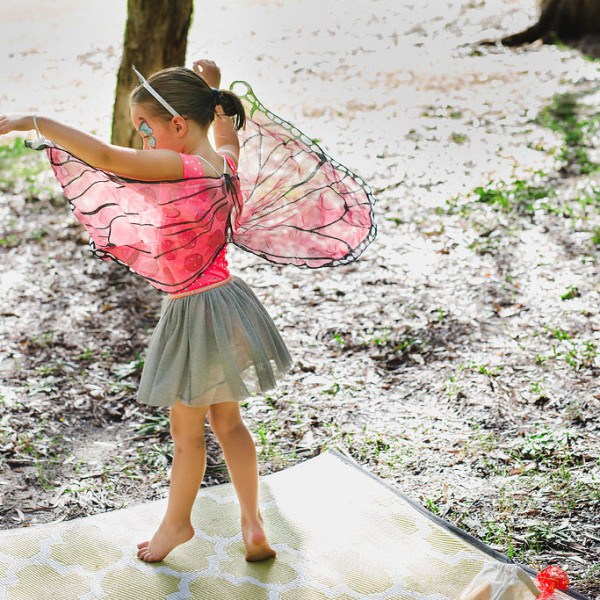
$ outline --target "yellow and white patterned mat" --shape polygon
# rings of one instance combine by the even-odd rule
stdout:
[[[323,600],[456,600],[481,573],[507,566],[436,523],[380,481],[350,463],[339,454],[330,452],[283,471],[261,479],[261,507],[271,544],[279,552],[276,559],[260,563],[246,563],[239,527],[239,509],[231,483],[200,490],[193,512],[194,539],[174,550],[162,563],[146,564],[135,557],[136,543],[148,538],[160,521],[167,501],[159,501],[72,521],[0,532],[0,600]],[[509,598],[535,598],[525,584]]]

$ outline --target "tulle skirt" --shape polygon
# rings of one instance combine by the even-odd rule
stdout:
[[[274,387],[277,381],[290,366],[292,361],[286,346],[267,312],[250,288],[237,276],[231,282],[200,293],[174,299],[166,298],[163,302],[160,319],[151,338],[138,392],[138,402],[154,406],[172,406],[178,401],[190,406],[200,406],[229,401],[239,401],[253,393],[264,392]]]

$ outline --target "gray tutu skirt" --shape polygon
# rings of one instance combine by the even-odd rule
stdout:
[[[141,379],[137,400],[142,403],[154,406],[172,406],[178,401],[190,406],[203,406],[221,402],[238,401],[254,393],[264,392],[274,387],[277,381],[290,366],[292,362],[290,355],[270,316],[247,284],[234,276],[231,282],[193,295],[163,301],[160,319],[151,338]]]

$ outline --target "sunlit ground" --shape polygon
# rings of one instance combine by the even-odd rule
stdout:
[[[376,183],[405,181],[432,186],[423,192],[431,203],[493,177],[505,178],[516,171],[542,168],[549,158],[531,148],[533,141],[527,134],[527,123],[548,97],[584,77],[596,79],[596,68],[582,59],[565,59],[565,53],[553,47],[542,47],[532,52],[500,51],[481,55],[469,44],[483,38],[497,38],[503,33],[515,31],[529,23],[535,14],[534,0],[442,1],[312,1],[299,3],[235,0],[225,3],[198,3],[189,39],[188,62],[200,56],[212,56],[224,69],[224,83],[238,78],[249,81],[264,104],[323,141],[328,151]],[[63,1],[50,3],[5,0],[0,7],[0,47],[2,80],[0,108],[3,112],[37,112],[54,116],[108,138],[125,18],[125,2],[113,0],[98,2]]]

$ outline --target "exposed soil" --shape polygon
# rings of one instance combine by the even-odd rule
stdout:
[[[190,36],[190,57],[210,52],[236,79],[240,70],[266,105],[321,141],[328,151],[371,183],[376,192],[379,236],[356,265],[316,272],[272,266],[232,247],[229,264],[258,294],[280,328],[296,361],[293,371],[271,396],[249,398],[243,410],[257,442],[263,474],[283,468],[335,446],[428,508],[533,569],[557,563],[568,571],[575,589],[593,598],[600,595],[600,286],[599,282],[600,210],[595,106],[600,86],[597,64],[575,50],[537,45],[518,50],[473,45],[474,41],[518,30],[534,19],[534,1],[453,2],[426,0],[416,6],[390,1],[327,4],[327,15],[281,3],[231,2],[197,18]],[[161,294],[121,267],[91,259],[79,227],[36,154],[3,161],[0,203],[0,376],[0,527],[9,528],[87,515],[166,495],[171,454],[166,411],[136,405],[135,393],[145,350],[160,308]],[[117,71],[119,34],[96,42],[92,28],[89,46],[73,56],[28,52],[25,40],[6,65],[13,92],[2,90],[2,103],[16,107],[29,93],[16,74],[43,62],[57,77],[47,84],[71,122],[106,135],[110,111],[110,73]],[[578,103],[573,113],[582,134],[573,141],[544,111],[556,95],[572,92]],[[209,432],[207,485],[228,480],[218,445]],[[62,72],[73,66],[78,82],[71,97],[60,90],[73,83]],[[97,112],[83,110],[86,95],[106,100]],[[231,24],[219,31],[205,25],[211,21]],[[51,114],[52,105],[33,108]],[[120,11],[108,1],[106,11]]]

